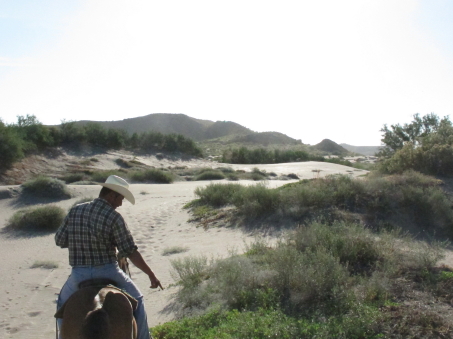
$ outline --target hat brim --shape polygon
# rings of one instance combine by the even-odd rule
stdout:
[[[126,188],[122,186],[114,184],[104,183],[99,183],[100,186],[106,187],[120,194],[133,205],[135,205],[135,199],[132,193]]]

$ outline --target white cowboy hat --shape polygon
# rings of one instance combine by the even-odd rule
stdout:
[[[107,179],[105,183],[99,183],[100,186],[106,187],[122,195],[127,200],[132,204],[135,205],[135,199],[133,195],[130,191],[129,188],[129,184],[122,178],[118,176],[114,175],[110,175]]]

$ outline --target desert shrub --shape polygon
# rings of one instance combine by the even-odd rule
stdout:
[[[143,182],[164,183],[172,183],[174,180],[174,176],[170,173],[162,170],[156,169],[148,169],[146,170],[141,170],[133,171],[129,173],[129,177],[134,181],[139,182]]]
[[[70,184],[74,182],[84,181],[82,180],[86,177],[85,176],[84,174],[79,172],[80,173],[69,173],[62,176],[61,178],[66,184]]]
[[[43,176],[39,176],[21,185],[22,189],[22,193],[26,195],[31,195],[39,197],[52,198],[70,198],[71,195],[65,183],[59,179],[51,178]]]
[[[94,171],[90,173],[91,180],[95,182],[101,182],[101,183],[105,182],[107,178],[111,175],[116,175],[122,177],[124,177],[126,173],[119,170],[101,170],[99,171]]]
[[[268,215],[273,213],[279,208],[279,192],[276,190],[268,189],[263,183],[251,186],[245,187],[232,196],[232,201],[241,214],[250,218],[255,218]]]
[[[131,147],[147,152],[153,151],[162,152],[160,151],[173,152],[179,152],[194,156],[202,156],[202,151],[193,140],[178,134],[164,134],[157,132],[146,132],[139,135],[133,135],[129,141]],[[159,158],[158,155],[155,156]]]
[[[216,207],[226,205],[234,205],[239,213],[249,218],[254,218],[266,216],[277,216],[291,219],[297,222],[302,223],[322,217],[329,222],[352,213],[361,215],[368,225],[375,227],[384,224],[391,228],[401,227],[421,235],[426,235],[453,238],[453,212],[449,196],[443,192],[440,186],[440,181],[417,172],[409,171],[399,175],[384,176],[377,174],[371,175],[362,180],[352,178],[345,175],[329,176],[325,178],[314,180],[303,180],[274,189],[268,188],[263,185],[249,186],[235,189],[233,194],[225,194],[229,189],[228,184],[219,186],[209,185],[203,188],[198,188],[195,192],[198,197],[204,197],[199,202]]]
[[[145,165],[145,164],[135,159],[132,160],[128,162],[132,164],[135,165]]]
[[[118,166],[126,168],[130,168],[134,166],[130,164],[131,163],[121,158],[117,158],[115,161],[115,162]]]
[[[244,187],[239,184],[210,184],[204,188],[198,187],[195,189],[195,193],[199,198],[199,203],[204,204],[211,206],[218,207],[233,203],[232,202],[232,198],[236,193],[241,191]]]
[[[260,173],[256,172],[251,172],[249,176],[247,174],[245,177],[255,181],[262,181],[267,179],[268,178],[264,175]]]
[[[225,330],[226,320],[217,320],[209,323],[205,317],[214,313],[221,315],[232,311],[239,316],[253,315],[260,318],[270,311],[280,313],[281,321],[290,321],[295,327],[284,337],[291,338],[311,337],[328,338],[334,337],[353,338],[372,337],[379,334],[375,321],[384,321],[379,308],[391,301],[394,293],[398,293],[394,286],[397,277],[407,272],[405,279],[410,279],[414,272],[430,272],[441,255],[441,250],[397,233],[382,232],[376,235],[364,227],[356,224],[336,223],[330,226],[319,223],[314,223],[290,232],[281,240],[272,246],[260,239],[249,245],[245,255],[234,255],[229,258],[208,261],[205,257],[188,257],[172,262],[174,269],[173,274],[180,288],[174,297],[186,314],[195,312],[204,316],[181,320],[186,326],[196,323],[202,328],[208,324],[218,338],[229,331],[242,331],[238,323]],[[179,322],[166,325],[166,333],[171,338],[182,330]]]
[[[23,209],[16,212],[8,221],[8,228],[13,230],[34,231],[55,231],[62,223],[66,213],[63,209],[57,206],[44,206],[31,209]]]
[[[302,150],[291,150],[271,149],[261,148],[251,149],[244,147],[234,149],[230,149],[223,152],[221,162],[225,163],[240,164],[262,164],[281,163],[313,160],[307,152]]]
[[[203,180],[221,180],[226,178],[222,171],[216,170],[206,170],[195,176],[194,180],[200,181]]]
[[[228,173],[227,176],[227,180],[232,181],[237,181],[239,180],[239,176],[235,173]]]
[[[220,170],[222,172],[226,174],[230,173],[234,173],[235,172],[233,168],[229,167],[218,167],[220,168],[216,168],[216,170]]]
[[[357,224],[353,224],[347,226],[343,223],[335,223],[331,226],[316,222],[307,227],[303,227],[294,233],[292,239],[297,250],[303,252],[315,252],[323,248],[328,249],[331,254],[338,259],[341,264],[347,267],[351,273],[360,274],[365,274],[376,269],[376,266],[387,257],[386,253],[390,252],[395,244],[395,241],[383,234],[380,239],[376,239],[376,236],[362,226]],[[322,243],[322,247],[318,246]]]

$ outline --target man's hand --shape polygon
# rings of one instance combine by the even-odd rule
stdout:
[[[150,280],[151,284],[150,288],[156,288],[160,287],[163,291],[163,288],[160,282],[156,277],[151,269],[146,263],[138,250],[137,250],[127,256],[128,257],[134,265],[147,274]]]
[[[160,287],[162,290],[164,289],[161,284],[159,280],[158,280],[154,274],[153,272],[151,275],[149,275],[150,280],[151,284],[150,288],[156,288]]]

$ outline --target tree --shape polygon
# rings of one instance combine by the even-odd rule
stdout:
[[[0,118],[0,168],[6,168],[16,161],[22,158],[24,155],[22,148],[22,140],[13,129],[11,126],[6,126]]]
[[[451,121],[446,117],[440,119],[432,113],[422,118],[415,114],[413,123],[402,126],[396,125],[390,130],[384,126],[384,136],[383,141],[386,145],[385,149],[380,153],[387,157],[380,163],[379,167],[381,171],[389,173],[399,173],[411,169],[427,174],[444,175],[453,175],[453,127]]]
[[[17,116],[17,124],[10,126],[15,130],[17,134],[23,141],[23,147],[24,151],[28,152],[37,150],[42,149],[46,147],[54,146],[54,141],[48,127],[43,125],[34,115],[28,115],[24,116]]]
[[[420,144],[422,138],[433,133],[438,131],[440,126],[446,126],[444,125],[452,126],[450,121],[447,116],[441,119],[433,113],[431,113],[422,117],[418,114],[414,114],[412,123],[401,125],[400,124],[392,125],[388,128],[385,124],[380,131],[383,132],[383,136],[381,140],[384,146],[381,150],[378,155],[386,157],[390,157],[397,151],[403,148],[404,145],[410,142],[416,147]]]
[[[107,138],[107,132],[105,128],[100,124],[99,123],[89,122],[84,127],[85,134],[86,136],[87,142],[93,146],[104,147],[106,146]]]

